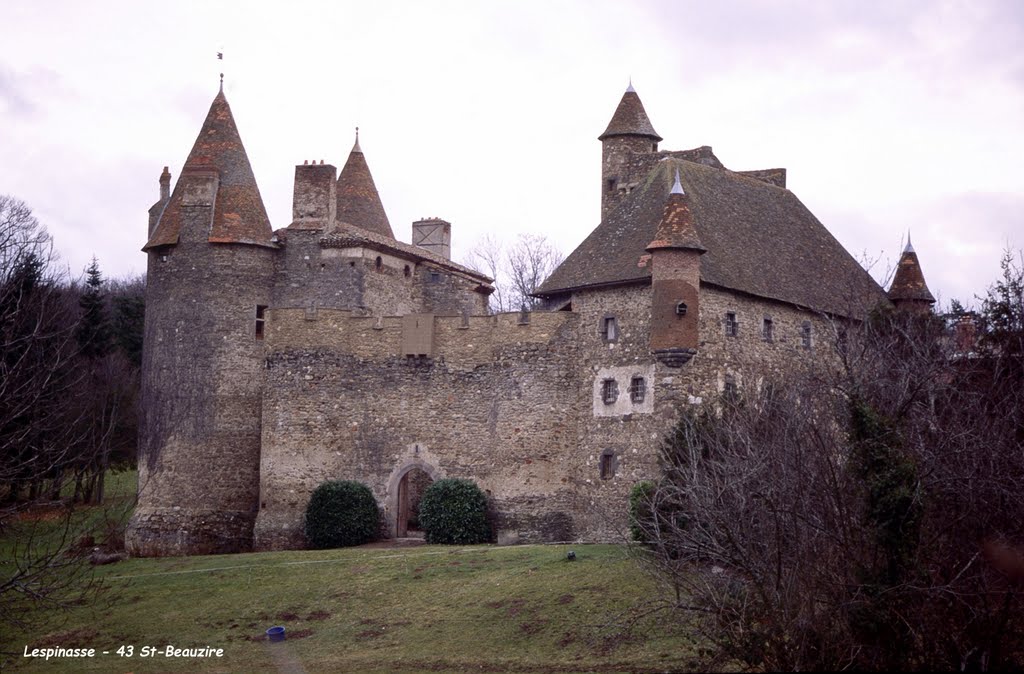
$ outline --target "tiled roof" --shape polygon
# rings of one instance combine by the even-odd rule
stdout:
[[[245,243],[270,246],[272,233],[269,219],[227,100],[222,90],[215,98],[197,139],[186,161],[174,190],[149,241],[143,249],[177,243],[182,222],[182,211],[186,185],[193,179],[214,174],[219,178],[219,185],[214,198],[214,209],[209,238],[212,243]]]
[[[888,292],[889,300],[908,300],[925,301],[931,303],[936,301],[927,287],[916,252],[909,243],[900,258],[893,281]]]
[[[368,231],[394,239],[394,235],[363,153],[357,140],[338,178],[337,185],[337,216],[338,221],[347,223]]]
[[[701,257],[701,282],[838,315],[852,315],[885,300],[884,292],[790,190],[727,170],[678,158],[678,153],[651,154],[653,163],[638,185],[561,264],[536,293],[541,296],[551,296],[590,286],[650,282],[650,266],[640,262],[649,243],[656,239],[675,172],[678,168],[698,239],[708,252]]]
[[[624,94],[606,130],[599,136],[599,140],[603,140],[608,137],[620,135],[640,135],[650,137],[660,142],[662,138],[654,130],[637,93],[630,87]]]
[[[701,253],[706,252],[697,234],[689,206],[689,200],[681,186],[678,170],[675,175],[675,182],[666,200],[663,213],[654,238],[647,246],[645,250],[652,251],[659,249],[685,249],[697,251]]]
[[[385,236],[339,221],[335,227],[325,234],[319,241],[324,248],[365,247],[389,253],[410,260],[427,262],[435,266],[447,269],[472,278],[485,285],[492,283],[493,279],[471,269],[453,262],[426,249],[399,241],[389,236]]]

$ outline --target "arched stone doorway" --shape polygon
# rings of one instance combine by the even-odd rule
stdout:
[[[413,466],[402,476],[398,483],[395,534],[399,538],[410,537],[419,538],[424,536],[419,524],[419,504],[424,492],[434,480],[426,470],[418,466]]]

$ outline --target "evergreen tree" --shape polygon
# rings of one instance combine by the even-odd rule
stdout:
[[[83,357],[94,359],[107,355],[111,350],[112,338],[111,327],[102,287],[104,283],[95,255],[86,272],[86,288],[79,301],[83,314],[76,334]]]

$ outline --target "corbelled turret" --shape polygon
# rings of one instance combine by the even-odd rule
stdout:
[[[664,211],[655,236],[645,249],[651,254],[652,274],[652,311],[650,347],[657,360],[671,367],[680,367],[695,355],[698,347],[700,258],[706,251],[697,234],[687,196],[681,184],[678,170],[676,170],[674,182],[665,204]]]
[[[632,159],[638,154],[657,152],[658,144],[662,139],[655,131],[640,99],[630,82],[606,130],[598,137],[602,142],[603,157],[602,166],[602,218],[627,194],[636,186],[634,173],[631,169]]]
[[[337,181],[337,220],[394,239],[394,235],[384,209],[364,155],[360,147],[357,128],[355,143]]]
[[[919,313],[929,313],[936,301],[927,287],[916,252],[911,244],[909,234],[908,240],[900,259],[892,284],[887,294],[898,310]]]

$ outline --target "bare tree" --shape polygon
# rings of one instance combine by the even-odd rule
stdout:
[[[532,294],[565,258],[543,235],[520,234],[512,245],[506,246],[491,235],[484,236],[470,251],[465,262],[467,266],[494,279],[496,289],[490,299],[491,311],[497,313],[533,309],[541,302]]]
[[[637,535],[647,543],[641,556],[675,590],[666,597],[666,605],[692,613],[724,657],[771,670],[842,669],[948,669],[979,670],[1019,667],[1024,660],[1024,593],[1020,570],[1024,565],[1024,381],[1020,351],[1015,351],[1020,335],[1022,274],[1013,264],[1004,264],[1004,276],[986,299],[982,314],[1003,317],[989,322],[981,348],[968,358],[958,354],[938,317],[876,313],[855,326],[836,326],[835,357],[714,406],[686,411],[664,448],[665,479],[648,490],[636,515]],[[992,314],[994,304],[1011,314]]]

